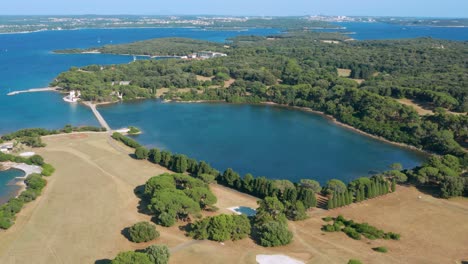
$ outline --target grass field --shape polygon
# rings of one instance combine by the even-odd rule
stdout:
[[[57,168],[56,173],[51,177],[43,194],[37,201],[29,204],[19,215],[16,224],[9,230],[0,232],[0,263],[12,264],[21,263],[94,263],[99,260],[111,259],[120,251],[132,250],[146,247],[152,243],[132,244],[121,233],[123,229],[139,221],[150,220],[150,216],[138,212],[138,200],[133,191],[151,177],[167,171],[163,168],[145,161],[138,161],[129,157],[130,150],[109,139],[104,132],[83,134],[50,136],[43,139],[49,145],[38,152]],[[396,193],[340,209],[329,211],[315,209],[310,212],[311,218],[300,222],[290,222],[290,228],[296,234],[293,243],[285,247],[273,248],[264,248],[257,245],[250,239],[234,242],[219,243],[207,241],[194,241],[184,236],[177,226],[170,228],[157,227],[162,236],[154,242],[168,244],[172,252],[171,263],[255,263],[256,254],[284,254],[308,263],[345,263],[352,258],[360,259],[365,263],[453,263],[468,259],[468,199],[442,200],[426,195],[411,187],[399,187]],[[324,233],[319,229],[324,223],[321,218],[329,215],[334,216],[340,214],[360,222],[367,222],[386,231],[401,233],[401,241],[365,240],[357,241],[347,237],[344,233]],[[239,205],[256,207],[256,198],[213,184],[212,189],[218,198],[218,205],[221,213],[231,213],[226,208]],[[375,252],[371,248],[384,245],[390,251],[385,254]]]

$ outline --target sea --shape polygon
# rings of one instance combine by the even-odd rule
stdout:
[[[336,125],[319,115],[269,106],[230,105],[224,104],[164,104],[158,101],[149,100],[112,105],[99,108],[113,129],[131,125],[139,126],[145,133],[135,138],[149,147],[155,146],[206,161],[221,171],[229,167],[241,173],[249,172],[271,178],[297,180],[301,178],[314,178],[323,183],[328,179],[335,178],[347,181],[373,172],[385,170],[390,163],[399,162],[406,167],[413,167],[425,159],[421,154],[369,138]],[[60,128],[67,124],[78,125],[98,125],[91,111],[82,105],[65,103],[59,94],[51,92],[29,93],[7,96],[11,91],[45,87],[60,73],[74,66],[78,67],[93,64],[103,65],[129,63],[134,59],[129,56],[94,54],[54,54],[52,50],[74,48],[88,48],[111,44],[116,44],[163,37],[184,37],[221,42],[238,35],[264,35],[281,34],[281,29],[217,30],[201,30],[190,28],[139,28],[135,29],[94,29],[47,31],[23,34],[0,34],[0,135],[24,128],[40,127],[52,129]],[[339,23],[345,32],[357,40],[429,37],[463,41],[468,40],[468,28],[405,27],[378,23]],[[0,195],[4,200],[12,195],[16,186],[5,186],[12,178],[11,172],[0,172]]]

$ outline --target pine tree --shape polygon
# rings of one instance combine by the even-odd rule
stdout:
[[[392,180],[391,191],[394,192],[395,192],[396,188],[396,180],[394,177]]]

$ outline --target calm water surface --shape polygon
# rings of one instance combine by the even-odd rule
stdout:
[[[332,178],[348,181],[360,176],[365,176],[372,172],[387,170],[390,164],[400,162],[407,168],[417,166],[425,157],[415,152],[373,139],[336,125],[322,116],[306,112],[270,106],[220,104],[162,103],[154,101],[144,101],[142,102],[124,103],[100,107],[100,111],[112,128],[119,128],[131,125],[141,128],[144,133],[134,138],[146,146],[167,149],[173,152],[185,154],[196,159],[208,161],[211,165],[220,170],[230,167],[243,174],[250,172],[257,176],[264,176],[275,179],[288,179],[294,182],[304,178],[316,179],[323,183]]]
[[[16,192],[21,188],[18,186],[14,185],[15,180],[13,180],[17,177],[21,177],[25,175],[23,171],[15,169],[11,169],[4,171],[0,171],[0,205],[5,202],[9,200],[8,199],[16,196]]]

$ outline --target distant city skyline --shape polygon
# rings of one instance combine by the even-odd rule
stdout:
[[[346,0],[291,0],[287,1],[247,0],[226,1],[204,0],[195,1],[174,0],[161,3],[151,0],[118,1],[114,0],[82,0],[74,2],[59,0],[44,0],[40,1],[34,0],[6,0],[2,5],[0,15],[80,15],[84,14],[113,15],[124,14],[133,15],[215,15],[258,16],[292,16],[315,15],[375,16],[424,17],[457,17],[464,18],[468,17],[468,0],[447,0],[443,1],[437,0],[361,0],[353,2]]]

